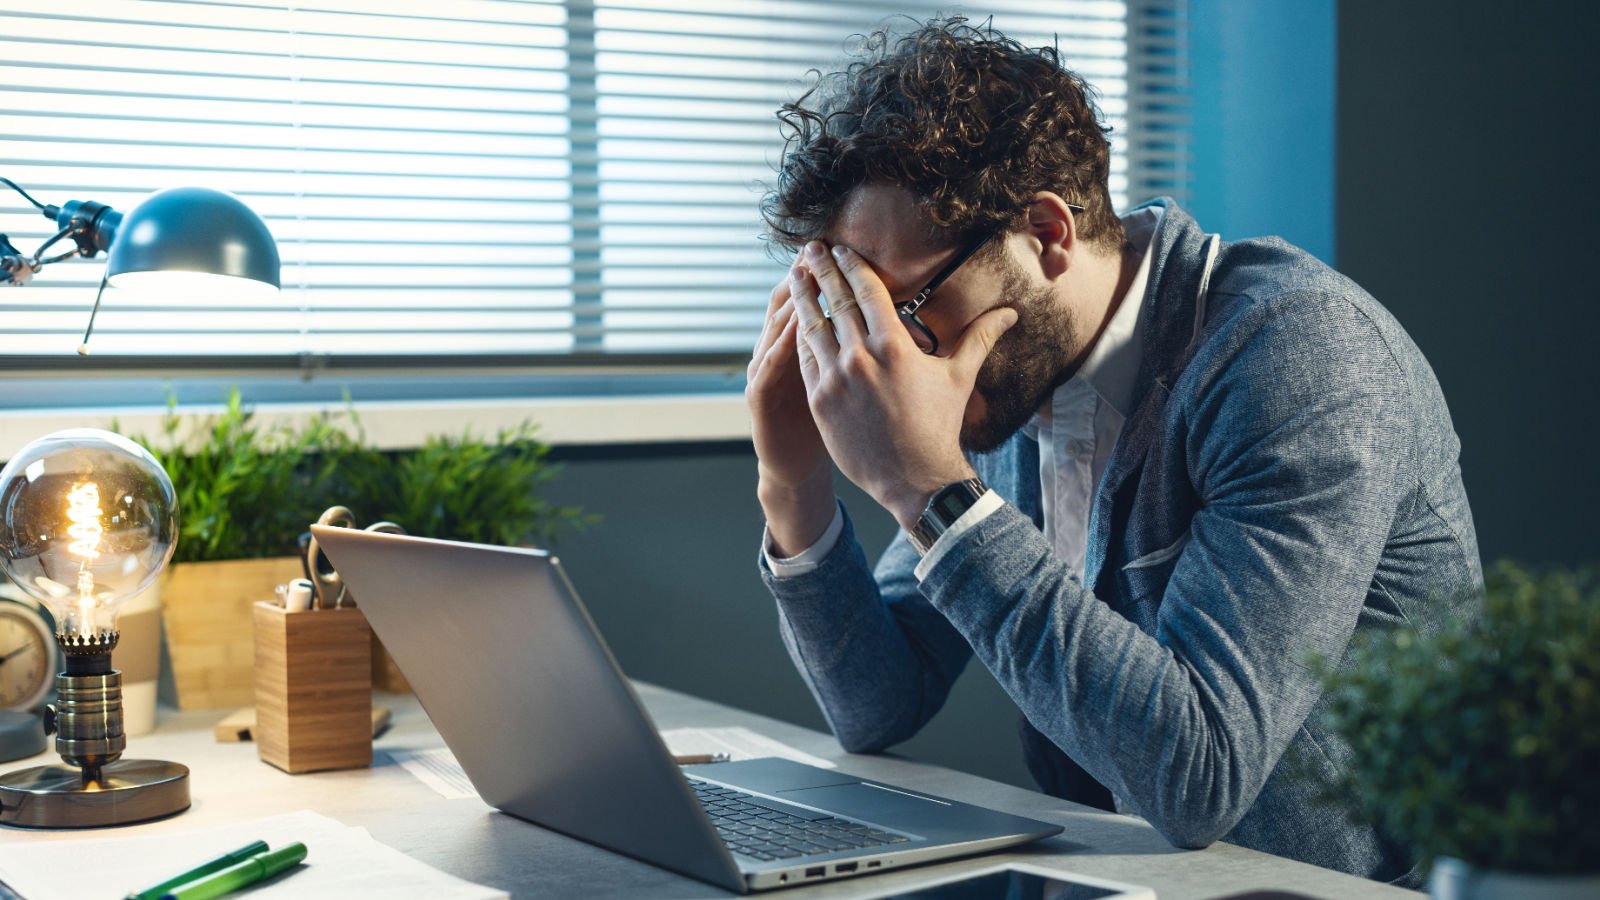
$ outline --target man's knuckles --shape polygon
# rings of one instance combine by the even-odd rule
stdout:
[[[875,375],[883,366],[871,349],[861,344],[852,344],[842,350],[837,362],[837,368],[849,381],[857,383]]]
[[[827,319],[820,317],[808,318],[801,322],[802,336],[807,342],[825,333],[832,337],[832,325]]]

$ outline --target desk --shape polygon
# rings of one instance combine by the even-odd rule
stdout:
[[[163,711],[156,732],[129,740],[129,757],[180,761],[192,769],[193,808],[173,819],[112,830],[59,832],[0,828],[0,840],[37,842],[178,832],[308,808],[369,830],[378,840],[448,873],[509,891],[514,897],[677,898],[733,896],[719,889],[539,828],[489,808],[477,799],[446,800],[380,753],[385,750],[436,748],[443,743],[413,697],[381,695],[376,701],[394,710],[393,725],[377,740],[374,768],[291,776],[258,761],[254,745],[215,743],[210,728],[224,713]],[[776,900],[863,897],[1011,857],[1069,871],[1151,886],[1162,900],[1215,897],[1253,889],[1281,888],[1325,898],[1419,896],[1347,875],[1229,845],[1216,845],[1203,851],[1178,851],[1144,822],[942,768],[886,756],[849,756],[831,736],[638,682],[639,693],[660,728],[744,726],[868,777],[1064,825],[1064,834],[1010,852],[769,893]],[[47,762],[51,757],[6,764],[7,770]]]

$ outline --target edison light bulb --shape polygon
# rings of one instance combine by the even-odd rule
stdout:
[[[0,823],[30,827],[95,827],[143,821],[177,813],[190,807],[189,769],[173,762],[123,759],[126,740],[122,727],[121,674],[111,666],[121,605],[152,582],[171,557],[177,535],[177,501],[170,478],[151,453],[120,435],[96,429],[74,429],[47,435],[21,449],[0,471],[0,568],[22,589],[45,604],[54,615],[64,668],[56,677],[57,702],[45,708],[44,732],[56,734],[56,750],[66,765],[39,766],[0,775]]]
[[[172,556],[177,534],[177,500],[171,481],[157,460],[145,449],[118,434],[96,429],[73,429],[50,434],[25,446],[0,472],[0,566],[20,588],[45,604],[55,617],[59,636],[86,642],[114,633],[121,605],[149,585]]]

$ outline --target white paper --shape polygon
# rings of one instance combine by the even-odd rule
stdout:
[[[179,873],[260,839],[275,850],[297,841],[307,845],[306,861],[251,889],[251,898],[296,898],[302,900],[361,898],[446,898],[450,900],[496,900],[509,894],[450,876],[374,840],[364,828],[352,827],[308,810],[201,830],[134,837],[30,843],[11,842],[0,848],[0,880],[28,900],[81,900],[99,897],[118,897],[153,886]]]
[[[721,727],[717,728],[682,728],[666,730],[661,733],[671,752],[676,755],[727,754],[729,761],[735,761],[766,757],[779,757],[812,766],[831,769],[837,767],[833,762],[803,752],[744,727]]]
[[[447,747],[420,750],[396,750],[386,751],[390,757],[403,768],[447,799],[473,798],[478,796],[459,763]]]

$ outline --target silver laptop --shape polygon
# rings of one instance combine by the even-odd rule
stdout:
[[[815,882],[1003,848],[1054,835],[1061,827],[777,758],[678,767],[555,558],[544,552],[314,526],[316,537],[484,802],[527,821],[722,887],[741,892]]]

